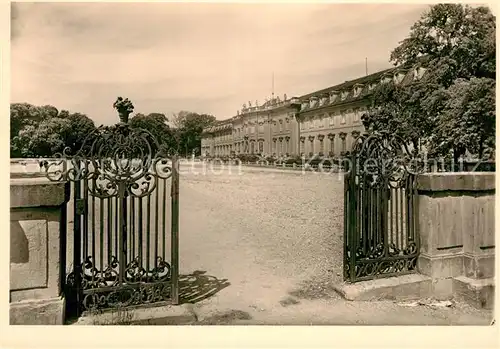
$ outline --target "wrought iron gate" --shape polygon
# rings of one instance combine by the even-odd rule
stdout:
[[[70,200],[65,215],[69,221],[68,238],[73,238],[73,267],[66,279],[65,291],[67,304],[78,314],[86,310],[113,308],[159,302],[178,303],[179,254],[178,250],[179,208],[179,187],[178,164],[176,156],[168,157],[156,140],[148,131],[132,127],[125,121],[114,126],[99,128],[85,140],[81,149],[72,157],[66,151],[48,165],[47,176],[51,181],[64,181],[71,192]],[[71,215],[74,222],[71,228]]]
[[[344,192],[344,280],[352,282],[377,278],[400,275],[415,272],[419,248],[419,239],[415,224],[416,211],[415,198],[415,170],[412,156],[405,142],[399,137],[385,133],[358,136],[353,145],[349,172],[345,175]]]

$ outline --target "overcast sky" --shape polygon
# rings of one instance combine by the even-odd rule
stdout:
[[[133,102],[137,113],[162,112],[168,114],[182,110],[214,114],[218,120],[234,116],[243,103],[262,101],[271,95],[273,71],[275,94],[297,96],[365,75],[365,57],[368,57],[368,73],[390,67],[389,53],[408,34],[411,26],[427,7],[423,5],[301,4],[253,4],[97,3],[18,3],[13,9],[11,55],[12,102],[26,102],[37,105],[50,104],[58,108],[88,114],[98,125],[115,123],[118,119],[112,105],[117,96],[129,97]]]

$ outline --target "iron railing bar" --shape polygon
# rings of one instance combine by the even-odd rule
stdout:
[[[149,282],[150,262],[150,236],[151,216],[151,211],[150,213],[151,205],[151,194],[148,194],[147,199],[147,208],[146,206],[147,214],[147,220],[146,225],[147,223],[146,232],[147,237],[146,246],[146,265],[147,279]]]
[[[388,198],[390,189],[387,177],[384,177],[384,180],[382,188],[382,200],[383,200],[381,209],[382,209],[381,219],[382,221],[382,231],[384,239],[384,254],[387,258],[389,251],[389,232],[387,224],[388,222],[387,211],[388,213]]]
[[[414,204],[413,207],[413,213],[414,213],[413,217],[413,222],[415,234],[415,241],[417,250],[417,254],[419,253],[420,249],[420,245],[419,224],[418,219],[419,221],[419,202],[418,189],[415,188],[416,182],[416,178],[417,177],[413,176],[413,180],[414,194],[412,199]]]
[[[344,179],[344,233],[343,242],[344,246],[343,253],[343,270],[344,280],[352,279],[349,274],[352,273],[352,269],[348,275],[347,271],[347,267],[351,268],[350,267],[351,263],[347,252],[350,247],[349,242],[350,237],[349,233],[348,224],[348,218],[349,214],[348,207],[349,183],[349,174],[345,174]]]
[[[85,213],[83,221],[83,261],[86,258],[88,250],[88,204],[89,206],[88,197],[88,178],[84,178],[84,186],[83,190],[84,192],[84,199]]]
[[[165,252],[166,246],[166,208],[167,203],[166,198],[166,193],[167,179],[163,179],[163,192],[162,207],[163,205],[162,214],[162,228],[163,232],[162,239],[162,250],[163,254],[162,254],[164,262],[166,259],[166,250]]]
[[[80,198],[80,182],[76,180],[73,184],[74,199],[73,206],[73,214],[74,212],[73,221],[73,270],[75,278],[76,293],[75,296],[78,307],[77,310],[77,315],[80,315],[79,307],[81,300],[81,293],[82,289],[81,278],[81,264],[80,247],[81,249],[80,240],[81,229],[80,221],[80,217],[78,213],[77,207],[77,203]],[[75,166],[79,169],[79,164]]]
[[[120,209],[120,232],[119,236],[120,240],[119,242],[120,264],[119,262],[120,270],[119,275],[120,283],[123,283],[125,276],[125,272],[127,264],[127,209],[127,189],[125,183],[120,183],[120,191],[119,189],[121,206]]]
[[[348,225],[350,238],[351,265],[350,269],[351,277],[351,281],[354,281],[357,273],[356,270],[356,263],[357,243],[355,239],[353,219],[354,221],[356,217],[353,217],[355,201],[354,197],[355,189],[355,179],[357,172],[356,163],[356,159],[353,154],[352,161],[352,169],[350,175],[350,182],[349,205],[348,211],[349,213],[349,221]]]
[[[171,277],[172,284],[171,289],[171,299],[173,304],[179,304],[179,178],[178,165],[179,167],[177,156],[174,156],[172,160],[172,187],[171,196],[172,204],[171,211],[172,209],[171,242],[171,268],[172,272]]]
[[[157,181],[157,186],[155,190],[156,194],[155,201],[155,245],[154,243],[155,249],[155,256],[154,265],[156,269],[158,266],[158,248],[159,242],[158,238],[159,234],[159,226],[158,228],[159,220],[159,190],[159,184],[161,180],[159,177],[155,177],[155,181]]]
[[[104,264],[103,266],[104,253],[103,248],[104,250],[104,241],[103,243],[104,237],[104,199],[100,197],[100,216],[99,214],[100,220],[100,270],[101,278],[103,278]]]
[[[366,180],[365,176],[362,175],[363,185],[362,192],[361,190],[362,197],[363,213],[363,217],[361,218],[363,229],[363,255],[367,256],[366,255],[368,252],[369,245],[368,244],[368,215],[367,194],[368,194],[366,184]]]
[[[119,205],[118,200],[118,196],[117,194],[114,198],[114,206],[115,210],[114,221],[114,227],[115,227],[114,231],[115,235],[114,244],[114,249],[116,257],[118,258],[119,254],[118,244],[119,238],[119,230],[120,232],[118,217]]]
[[[390,234],[391,235],[390,242],[392,246],[394,243],[394,226],[393,228],[394,221],[393,217],[394,211],[394,205],[393,194],[394,190],[391,186],[389,189],[389,197],[390,203],[389,214]]]
[[[399,203],[399,193],[400,189],[398,185],[395,189],[395,223],[396,241],[396,245],[399,250],[402,250],[402,245],[400,245],[400,241],[399,236],[400,236],[398,215],[399,213],[398,207]]]
[[[112,217],[111,212],[113,207],[112,206],[112,197],[108,197],[106,200],[107,204],[107,240],[108,238],[107,245],[107,252],[108,250],[107,261],[108,265],[110,264],[112,257],[112,235],[113,231],[112,226]]]
[[[144,280],[143,279],[142,273],[143,267],[143,218],[142,220],[143,214],[143,197],[139,197],[138,224],[138,232],[139,258],[139,267],[141,271],[140,281]]]
[[[401,239],[403,244],[403,238],[407,244],[402,247],[405,248],[406,248],[408,243],[407,236],[403,222],[404,222],[404,213],[405,211],[403,203],[403,196],[405,195],[403,191],[404,187],[405,186],[401,186],[401,194],[399,198],[400,202],[401,213],[399,217],[400,217],[401,229]]]
[[[93,265],[95,268],[96,264],[96,250],[95,252],[96,246],[96,202],[95,197],[96,196],[92,195],[92,257],[91,255]],[[96,180],[97,179],[93,178],[92,183],[92,190],[95,191]],[[95,280],[95,273],[91,272],[92,278],[92,284],[94,284]]]
[[[131,263],[135,258],[135,196],[131,195],[130,198],[130,250],[130,254],[129,259]]]

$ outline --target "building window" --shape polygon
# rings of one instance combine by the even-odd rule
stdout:
[[[259,124],[259,132],[262,132],[260,133],[264,132],[264,125],[263,124]]]
[[[353,120],[354,122],[358,122],[359,120],[359,108],[355,108],[353,111]]]
[[[335,112],[334,114],[333,112],[329,114],[329,125],[332,126],[334,125]]]
[[[319,152],[323,154],[324,152],[324,143],[323,139],[318,140],[320,141],[319,148]]]
[[[341,142],[341,146],[342,152],[345,152],[346,150],[346,137],[342,137],[344,138],[341,138],[342,144]]]
[[[341,114],[341,124],[345,124],[346,122],[346,115],[345,111],[342,111]]]
[[[259,153],[262,153],[263,151],[263,142],[261,141],[259,141]]]
[[[330,149],[329,151],[333,154],[334,154],[335,148],[335,140],[336,139],[332,138],[330,140]]]

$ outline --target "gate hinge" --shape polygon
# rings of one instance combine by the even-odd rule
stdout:
[[[76,205],[75,214],[80,215],[84,215],[86,211],[86,203],[85,199],[77,199],[76,201]]]

